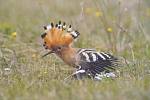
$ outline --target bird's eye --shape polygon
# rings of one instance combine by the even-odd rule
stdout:
[[[61,47],[60,46],[56,49],[61,50]]]

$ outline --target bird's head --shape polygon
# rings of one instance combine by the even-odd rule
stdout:
[[[43,40],[43,44],[44,48],[50,50],[46,55],[52,53],[58,53],[62,51],[62,49],[67,48],[71,45],[74,40],[75,39],[81,34],[78,31],[72,30],[72,26],[71,25],[67,26],[65,22],[63,23],[62,24],[60,20],[59,23],[54,25],[54,23],[49,24],[51,25],[44,26],[44,28],[45,32],[41,35],[41,37]]]

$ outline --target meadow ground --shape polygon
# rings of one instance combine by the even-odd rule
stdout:
[[[104,100],[150,100],[150,29],[150,0],[0,0],[0,100]],[[40,57],[46,52],[42,46],[42,42],[40,36],[43,31],[43,26],[48,24],[52,21],[57,23],[60,19],[72,25],[81,33],[80,37],[75,44],[76,47],[89,48],[95,48],[99,51],[111,52],[115,55],[127,59],[128,63],[124,65],[124,67],[120,68],[120,73],[119,77],[113,80],[111,79],[105,79],[100,82],[96,82],[88,79],[82,80],[72,80],[68,82],[64,82],[64,78],[71,74],[74,69],[71,68],[65,64],[58,58],[54,55],[50,55],[44,58]]]

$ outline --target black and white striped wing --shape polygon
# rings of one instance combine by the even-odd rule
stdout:
[[[89,72],[93,75],[100,74],[98,73],[104,72],[108,72],[113,69],[117,66],[118,66],[118,59],[115,57],[109,54],[102,52],[96,52],[95,50],[87,49],[81,49],[80,51],[79,49],[78,56],[80,59],[80,64],[79,62],[80,69],[82,69]]]

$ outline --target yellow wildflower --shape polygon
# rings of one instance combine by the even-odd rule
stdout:
[[[146,15],[149,16],[150,16],[150,8],[147,8],[146,11]]]
[[[107,30],[107,32],[111,33],[113,31],[111,27],[108,27]]]
[[[12,32],[11,35],[12,37],[16,37],[17,36],[17,32]]]
[[[47,74],[49,72],[45,71],[44,70],[44,74]]]
[[[88,14],[92,13],[93,9],[91,8],[86,8],[85,11],[86,14]]]
[[[3,45],[0,47],[4,48],[7,46]]]
[[[100,11],[96,11],[95,14],[96,17],[98,17],[102,16],[102,12]]]
[[[32,58],[36,58],[36,54],[32,54]]]

